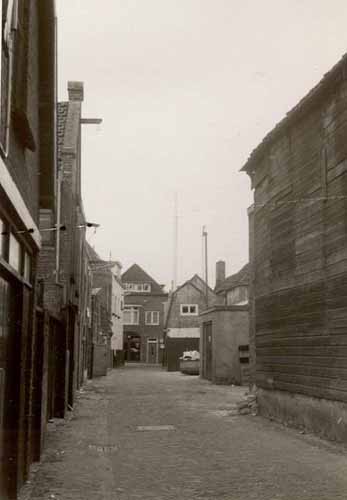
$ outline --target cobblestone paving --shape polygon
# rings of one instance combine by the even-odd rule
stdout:
[[[112,372],[109,376],[88,384],[79,395],[78,407],[68,421],[51,426],[43,461],[21,496],[21,500],[131,500],[135,499],[152,500],[330,500],[347,498],[347,454],[345,449],[254,416],[228,416],[228,410],[234,408],[244,392],[243,388],[224,386],[213,386],[199,378],[164,372],[156,368],[128,367]]]

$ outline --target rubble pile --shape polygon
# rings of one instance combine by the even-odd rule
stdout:
[[[243,401],[239,402],[237,405],[238,414],[243,415],[249,415],[247,414],[257,415],[257,397],[255,393],[249,393],[251,394],[246,394]]]

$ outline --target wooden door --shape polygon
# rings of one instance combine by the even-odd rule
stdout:
[[[9,331],[10,310],[9,297],[9,283],[2,278],[0,278],[0,498],[7,498],[7,488],[5,483],[4,485],[4,478],[6,477],[5,462],[5,454],[4,450],[5,446],[5,431],[4,427],[5,413],[5,386],[6,376],[7,354],[7,347]]]
[[[42,416],[43,412],[42,409],[43,393],[45,395],[43,382],[45,378],[44,370],[45,366],[44,353],[45,348],[44,325],[44,314],[41,312],[36,312],[36,338],[34,348],[33,378],[32,407],[32,422],[33,432],[35,437],[33,441],[32,457],[35,462],[39,461],[41,457],[42,431],[43,427]]]
[[[6,402],[6,381],[8,365],[8,350],[10,323],[10,288],[8,282],[2,278],[0,278],[0,498],[8,499],[9,489],[9,483],[4,481],[8,474],[7,465],[7,448],[8,436],[6,436],[5,422],[6,416],[6,410],[5,406]]]
[[[157,339],[148,339],[147,344],[147,363],[151,364],[155,364],[158,363],[158,343]]]
[[[203,324],[203,377],[209,380],[213,379],[212,378],[212,355],[213,357],[212,350],[212,322],[207,322]]]

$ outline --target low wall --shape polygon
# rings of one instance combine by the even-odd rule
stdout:
[[[270,418],[293,427],[299,428],[316,434],[327,439],[339,442],[347,442],[347,403],[315,398],[298,394],[293,394],[284,391],[268,390],[258,388],[257,393],[258,410],[260,415]]]

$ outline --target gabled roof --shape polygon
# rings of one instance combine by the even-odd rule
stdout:
[[[172,294],[173,297],[179,291],[188,285],[193,287],[202,294],[205,295],[206,291],[206,282],[196,274],[179,286],[177,288]],[[209,286],[208,288],[209,292],[214,293],[214,292]]]
[[[327,73],[324,76],[316,86],[289,111],[286,115],[265,137],[262,141],[252,152],[246,163],[240,170],[251,174],[256,167],[257,161],[262,158],[266,150],[277,138],[279,134],[283,133],[284,129],[300,118],[311,109],[319,104],[326,95],[332,92],[337,83],[341,82],[346,78],[347,64],[347,52],[334,67]]]
[[[100,258],[96,251],[92,248],[88,242],[86,242],[86,250],[89,263],[90,266],[93,271],[98,271],[111,270],[117,262],[115,261],[106,261]]]
[[[122,283],[149,283],[152,285],[150,294],[161,295],[167,295],[162,286],[159,284],[147,273],[137,264],[135,262],[128,270],[123,273],[122,278]],[[130,293],[135,295],[139,294],[143,294],[143,292],[137,292],[133,291]]]
[[[250,266],[248,262],[246,265],[242,267],[240,271],[228,277],[216,288],[215,293],[218,294],[222,292],[228,291],[239,286],[245,286],[249,285],[250,277]]]
[[[170,317],[172,306],[179,291],[188,286],[195,288],[205,299],[206,293],[206,283],[197,273],[188,280],[178,287],[175,291],[170,294],[169,299],[169,303],[165,320],[165,328],[167,327]],[[210,300],[212,295],[217,299],[215,292],[208,286],[208,295]]]
[[[201,291],[205,294],[206,292],[206,282],[197,274],[196,274],[189,280],[187,280],[193,284]],[[210,286],[207,286],[208,290],[213,293],[215,293],[214,292]]]

